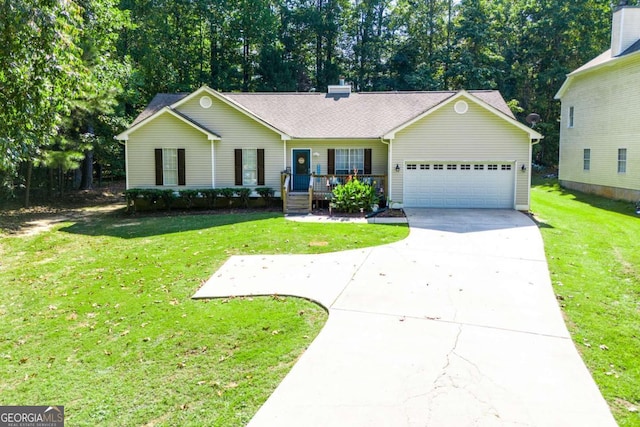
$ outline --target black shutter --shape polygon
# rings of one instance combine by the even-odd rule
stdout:
[[[162,149],[155,149],[155,184],[159,186],[163,186],[163,153]]]
[[[372,149],[365,149],[364,152],[364,175],[368,175],[372,174]]]
[[[243,183],[242,157],[242,149],[235,149],[235,185],[242,185]]]
[[[264,149],[257,149],[257,184],[260,185],[265,185],[265,172],[264,167],[265,169],[264,161],[265,163]]]
[[[182,186],[186,185],[186,166],[185,153],[185,149],[178,149],[177,151],[178,165],[178,185]]]
[[[335,174],[335,149],[328,149],[328,157],[327,164],[328,174]]]

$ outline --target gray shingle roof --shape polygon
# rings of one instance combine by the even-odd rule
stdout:
[[[439,92],[369,92],[340,95],[317,93],[228,93],[222,94],[254,115],[290,136],[296,138],[377,138],[417,117],[457,94],[456,90]],[[138,123],[163,108],[183,99],[188,94],[158,94],[149,105],[135,120],[134,124]],[[513,114],[498,91],[469,91],[469,93],[513,119]]]
[[[179,101],[190,94],[186,93],[175,93],[177,94],[160,93],[155,96],[150,102],[147,106],[136,118],[133,122],[130,127],[131,127],[151,116],[165,107],[173,104]]]

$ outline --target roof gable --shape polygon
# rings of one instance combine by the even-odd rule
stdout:
[[[538,140],[544,137],[537,132],[516,120],[515,117],[500,94],[495,91],[469,91],[461,90],[453,96],[447,99],[440,104],[407,122],[391,130],[382,137],[385,139],[393,139],[397,133],[408,127],[443,107],[463,98],[472,102],[504,120],[511,125],[516,127],[527,133],[532,140]]]
[[[219,135],[181,113],[172,109],[166,105],[153,113],[147,115],[137,122],[135,120],[133,125],[126,130],[115,137],[116,140],[125,141],[129,139],[129,135],[137,130],[152,120],[165,114],[171,115],[206,135],[208,140],[220,140],[221,138]],[[153,107],[157,110],[157,105]]]
[[[573,81],[575,77],[587,73],[596,71],[608,67],[626,64],[628,60],[633,60],[640,55],[640,39],[618,56],[612,56],[612,50],[610,49],[604,52],[585,64],[568,74],[560,89],[558,91],[554,97],[554,99],[559,100],[563,97]]]

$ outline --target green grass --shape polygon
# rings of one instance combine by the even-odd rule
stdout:
[[[567,323],[576,345],[621,426],[640,426],[640,415],[628,408],[640,408],[640,219],[635,213],[633,204],[560,189],[556,181],[545,181],[532,188],[532,211],[541,222],[541,228],[554,289],[564,312]]]
[[[317,253],[363,247],[396,241],[407,236],[408,227],[360,224],[305,224],[286,221],[279,215],[268,214],[175,216],[130,218],[117,215],[98,216],[74,223],[64,223],[34,236],[2,236],[0,245],[0,405],[64,405],[68,426],[121,425],[237,426],[246,424],[324,325],[327,313],[320,307],[303,299],[275,297],[245,298],[204,301],[189,298],[231,254]]]

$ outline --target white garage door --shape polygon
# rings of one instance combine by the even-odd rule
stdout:
[[[407,162],[404,166],[404,185],[403,204],[407,207],[460,208],[514,208],[514,176],[515,168],[513,163],[496,162],[478,163],[442,162]]]

